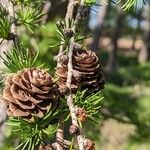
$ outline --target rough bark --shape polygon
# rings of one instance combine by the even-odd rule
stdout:
[[[74,40],[74,35],[70,40],[69,50],[68,57],[69,58],[68,65],[68,66],[67,83],[68,84],[66,84],[69,90],[69,92],[67,96],[67,104],[69,108],[70,112],[71,119],[72,121],[72,125],[74,125],[78,127],[79,128],[78,122],[76,114],[76,107],[74,105],[72,93],[71,88],[71,84],[73,71],[72,62],[72,58],[74,46],[75,41]],[[75,5],[75,1],[73,0],[69,0],[66,14],[65,19],[66,23],[69,19],[73,18],[74,9]],[[62,146],[61,143],[64,143],[63,134],[63,126],[62,124],[57,132],[56,138],[57,146],[58,146],[57,149],[60,150],[63,148],[63,144]],[[79,131],[76,135],[77,143],[78,141],[79,150],[84,150],[84,139],[81,132]],[[57,61],[57,66],[59,66],[60,57],[63,53],[63,46],[61,45],[59,49],[59,53],[55,58]],[[84,1],[82,0],[80,4],[81,5],[83,5]],[[75,27],[73,27],[74,32],[75,31]],[[61,139],[61,141],[58,141],[58,139]]]
[[[69,92],[67,96],[67,104],[69,108],[72,122],[72,126],[73,125],[79,128],[78,122],[76,114],[76,107],[74,105],[72,92],[71,88],[71,84],[73,72],[72,62],[72,58],[74,46],[75,41],[74,40],[74,35],[70,40],[69,50],[68,57],[69,58],[68,65],[68,66],[67,83],[66,84],[69,90]],[[69,2],[67,10],[68,10],[66,16],[66,20],[68,20],[68,19],[73,17],[74,5],[75,4],[74,0],[69,0]],[[78,144],[79,150],[84,150],[84,139],[82,134],[80,130],[78,131],[80,132],[76,133],[76,137]],[[79,4],[83,5],[84,4],[84,0],[81,0],[81,3]],[[75,30],[75,27],[74,28]]]

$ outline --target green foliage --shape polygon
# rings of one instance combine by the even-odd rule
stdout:
[[[131,85],[132,84],[138,84],[150,86],[150,70],[148,69],[150,66],[150,64],[148,63],[144,65],[140,65],[136,67],[136,68],[132,66],[128,66],[127,69],[129,70],[127,70],[124,68],[120,68],[120,72],[119,70],[120,76],[122,76],[124,78],[126,83]]]
[[[110,2],[114,4],[118,4],[123,2],[124,4],[123,5],[122,8],[126,11],[127,11],[134,7],[135,9],[137,7],[137,3],[141,3],[141,5],[146,2],[143,0],[128,0],[125,2],[125,4],[123,0],[118,0],[117,3],[113,0],[110,0]],[[95,5],[96,4],[96,0],[85,0],[84,4],[85,2],[85,5],[90,6]],[[105,2],[105,1],[106,0],[102,1]],[[107,0],[106,3],[108,3]]]
[[[106,100],[107,98],[107,101],[103,101],[103,104],[101,104],[109,110],[109,114],[105,114],[103,115],[105,119],[110,118],[116,119],[117,120],[123,123],[126,123],[134,125],[136,128],[136,132],[134,136],[132,136],[132,140],[134,140],[134,142],[149,142],[150,138],[150,134],[147,131],[149,130],[150,124],[149,111],[150,103],[149,98],[150,100],[150,91],[149,87],[144,86],[140,85],[136,85],[137,89],[136,90],[135,85],[133,89],[133,85],[131,86],[127,86],[121,87],[117,85],[111,84],[107,84],[107,86],[104,92],[103,93]],[[146,139],[144,138],[147,137]]]
[[[31,5],[36,6],[42,3],[43,2],[45,2],[45,0],[15,0],[15,3],[18,5],[22,5],[27,6]]]
[[[90,121],[95,124],[99,124],[99,119],[101,119],[100,112],[101,105],[101,101],[103,98],[102,93],[101,95],[101,91],[98,92],[94,94],[94,93],[88,96],[86,96],[86,90],[82,91],[78,91],[74,99],[74,101],[75,105],[82,108],[82,107],[87,111],[88,115],[88,117],[89,121]]]
[[[101,102],[103,98],[101,91],[99,91],[96,93],[90,94],[92,95],[87,96],[86,90],[82,91],[78,90],[76,94],[76,95],[73,96],[75,106],[80,108],[84,108],[86,110],[87,114],[87,123],[88,121],[90,122],[94,124],[94,125],[96,124],[98,125],[101,118],[100,114]],[[60,109],[59,107],[59,110],[64,110],[64,112],[62,112],[61,116],[64,116],[64,121],[68,121],[68,120],[70,117],[70,115],[68,107],[66,103],[66,101],[67,97],[64,97],[60,99],[60,105],[62,108]],[[82,123],[78,120],[81,126],[82,128]]]
[[[0,4],[0,38],[7,39],[9,38],[10,29],[10,25],[11,25],[7,10],[1,5],[3,4]]]
[[[82,28],[83,24],[80,25],[80,27],[78,27],[78,32],[74,33],[74,24],[75,26],[74,21],[73,19],[69,19],[68,21],[60,21],[60,22],[56,24],[57,28],[57,30],[56,30],[59,35],[61,40],[60,39],[60,44],[58,44],[50,46],[50,47],[61,46],[59,45],[64,45],[65,49],[64,52],[67,52],[68,51],[68,47],[70,40],[70,39],[73,35],[74,37],[75,42],[79,43],[80,42],[89,37],[91,36],[82,36]],[[64,31],[67,30],[70,29],[70,32],[73,32],[70,34],[72,34],[71,36],[67,36]]]
[[[25,47],[24,47],[23,43],[18,43],[20,44],[16,44],[13,49],[9,52],[4,52],[4,53],[6,57],[7,58],[3,58],[4,57],[0,56],[3,60],[4,63],[8,70],[13,73],[17,73],[16,72],[25,68],[30,68],[35,65],[34,64],[38,56],[38,54],[39,52],[32,53],[34,52],[29,49]]]
[[[43,15],[43,13],[40,7],[41,6],[35,7],[37,8],[32,8],[28,6],[23,8],[17,12],[18,17],[18,21],[22,23],[21,24],[25,25],[32,33],[35,28],[39,28],[39,23]]]
[[[22,136],[20,137],[24,139],[24,141],[15,149],[20,149],[18,148],[22,147],[22,150],[26,149],[27,148],[31,150],[32,149],[34,150],[36,145],[37,145],[39,141],[38,142],[39,134],[40,134],[36,125],[35,124],[31,124],[23,120],[15,118],[9,118],[9,120],[7,124],[8,125],[12,127],[11,133],[12,132],[14,134],[16,134],[20,136]]]
[[[11,128],[11,130],[12,134],[20,136],[22,141],[19,146],[16,147],[16,149],[29,150],[35,150],[35,149],[40,143],[45,144],[51,141],[49,141],[51,137],[55,134],[58,128],[58,118],[67,110],[63,109],[62,110],[62,106],[59,106],[59,107],[57,110],[49,111],[44,117],[40,119],[35,117],[35,121],[33,122],[28,122],[20,118],[10,117],[7,123]]]
[[[129,10],[134,7],[135,9],[137,7],[137,3],[141,2],[139,3],[145,3],[145,1],[143,0],[128,0],[123,4],[122,8],[126,11]],[[119,3],[123,0],[120,0],[116,3]]]
[[[103,93],[104,96],[106,100],[101,102],[103,102],[103,104],[102,105],[109,110],[109,114],[103,114],[103,118],[105,119],[112,118],[125,124],[129,124],[133,125],[136,129],[134,135],[127,140],[129,141],[126,141],[127,146],[134,145],[133,149],[137,150],[137,146],[141,146],[141,145],[145,146],[149,145],[150,135],[148,131],[149,131],[150,123],[149,113],[150,101],[149,102],[150,96],[150,87],[149,89],[150,81],[150,69],[149,71],[150,64],[148,63],[147,63],[143,65],[138,65],[136,55],[133,55],[133,53],[130,53],[124,54],[124,51],[123,54],[119,56],[119,62],[120,66],[118,72],[113,75],[109,73],[110,74],[106,74],[107,84],[107,85]]]
[[[67,46],[69,43],[69,39],[70,41],[71,36],[67,37],[64,32],[65,29],[72,29],[74,25],[74,20],[72,19],[67,20],[69,21],[58,21],[60,22],[56,24],[57,28],[57,30],[56,30],[58,33],[60,37],[61,41],[62,42],[58,45],[62,45]],[[72,32],[74,32],[73,30]]]
[[[101,119],[100,112],[101,105],[101,101],[103,98],[102,93],[101,95],[101,91],[98,92],[94,94],[94,93],[88,96],[87,95],[86,90],[82,91],[78,90],[76,94],[75,96],[74,94],[74,103],[76,107],[84,108],[86,111],[88,115],[87,117],[88,117],[87,121],[89,121],[95,124],[99,124],[99,120]],[[63,110],[64,108],[64,115],[66,115],[66,117],[65,121],[67,121],[70,117],[68,106],[66,104],[66,98],[68,97],[63,97],[65,98],[61,98],[60,105],[64,107]]]
[[[96,4],[96,0],[86,0],[84,1],[85,5],[90,6],[95,5]]]
[[[37,29],[36,32],[33,33],[36,35],[36,43],[39,50],[40,48],[38,59],[35,64],[37,66],[39,66],[44,63],[44,65],[43,67],[47,69],[48,68],[51,73],[51,75],[54,71],[55,66],[56,66],[54,61],[53,60],[54,55],[56,55],[58,50],[58,46],[53,47],[51,46],[50,48],[50,45],[59,45],[60,38],[56,30],[57,29],[56,26],[55,22],[50,22],[46,24],[44,25],[46,26],[41,26],[38,31]],[[24,34],[21,34],[20,39],[24,44],[27,47],[33,47],[33,45],[31,45],[30,36],[29,32],[24,32]]]

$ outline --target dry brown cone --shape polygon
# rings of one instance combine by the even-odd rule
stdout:
[[[83,108],[78,107],[77,110],[77,116],[82,123],[85,122],[88,116],[88,114],[86,110],[84,109],[86,108],[81,107]]]
[[[95,150],[95,143],[90,139],[85,139],[84,143],[85,145],[85,150]]]
[[[6,101],[7,105],[7,114],[10,116],[16,117],[20,117],[29,121],[34,121],[34,116],[39,117],[37,118],[42,118],[46,112],[47,112],[51,109],[55,109],[56,108],[58,103],[59,93],[57,86],[53,83],[52,78],[49,74],[43,70],[35,68],[30,68],[32,69],[25,69],[16,73],[15,75],[11,75],[7,77],[5,82],[5,86],[2,97]]]
[[[52,149],[50,145],[40,145],[38,149],[36,150],[52,150]]]
[[[88,94],[89,93],[92,93],[103,89],[105,84],[104,79],[102,66],[100,65],[98,57],[95,52],[91,51],[92,50],[76,49],[78,50],[74,50],[73,57],[73,77],[71,87],[73,91],[76,91],[78,88],[82,88],[80,89],[83,90],[87,89]],[[62,61],[61,67],[56,68],[56,72],[59,77],[58,85],[61,93],[65,93],[67,89],[66,85],[67,75],[67,59],[66,61]]]

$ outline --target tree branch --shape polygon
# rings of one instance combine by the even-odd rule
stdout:
[[[74,105],[72,93],[71,89],[71,85],[73,72],[72,59],[74,47],[75,42],[74,40],[74,36],[70,39],[70,43],[68,57],[69,61],[68,62],[68,67],[67,82],[66,84],[69,90],[69,93],[67,97],[67,104],[70,110],[70,113],[72,121],[72,125],[74,125],[79,128],[79,130],[76,134],[77,142],[78,142],[79,150],[84,150],[84,139],[81,132],[80,127],[79,127],[77,118],[76,113],[76,107]],[[72,17],[73,15],[74,4],[73,2],[75,1],[71,0],[70,0],[68,6],[68,10],[69,10],[67,14],[66,15],[66,19],[68,19]],[[84,5],[83,0],[81,1],[81,5]],[[75,30],[75,26],[74,29],[72,30]]]
[[[69,0],[66,14],[65,19],[66,22],[69,22],[67,21],[73,17],[73,13],[75,4],[74,0]],[[60,44],[59,51],[58,55],[55,57],[54,58],[56,61],[57,59],[57,68],[59,66],[61,59],[60,58],[64,53],[63,49],[64,51],[64,46],[62,41]]]
[[[8,0],[8,7],[9,15],[11,19],[12,24],[11,25],[11,29],[10,40],[11,38],[14,42],[15,44],[16,42],[17,32],[17,28],[15,22],[15,16],[14,5],[12,1],[13,0]]]
[[[64,122],[63,124],[62,119],[60,119],[59,122],[59,127],[56,133],[56,143],[55,144],[56,150],[63,150],[64,148]]]
[[[52,2],[47,0],[45,4],[44,3],[43,12],[45,14],[42,18],[41,22],[43,23],[41,24],[45,24],[48,20],[48,16],[49,18],[48,14],[50,10],[52,5],[51,3]]]
[[[56,143],[56,148],[59,150],[63,149],[63,147],[62,143],[64,143],[64,136],[63,127],[63,123],[61,122],[58,131],[57,129],[56,137],[56,141],[57,145]],[[74,0],[69,0],[68,6],[67,8],[67,12],[65,18],[66,23],[71,17],[72,19],[74,7]],[[59,65],[61,60],[60,57],[64,54],[63,49],[64,51],[64,45],[63,47],[62,42],[59,48],[59,52],[58,54],[54,59],[58,60],[57,61],[57,68]]]
[[[74,37],[73,35],[70,40],[68,56],[68,67],[67,82],[66,84],[69,90],[69,92],[67,96],[67,104],[69,108],[72,122],[72,125],[76,126],[79,129],[77,133],[76,131],[76,136],[79,148],[79,150],[84,150],[84,140],[85,140],[81,132],[81,130],[79,126],[76,114],[76,107],[74,105],[72,92],[71,87],[72,78],[73,72],[72,59],[75,42]],[[86,17],[81,14],[83,12],[81,12],[84,8],[84,0],[81,0],[79,9],[80,9],[77,13],[75,21],[75,24],[72,30],[75,32],[76,30],[76,25],[79,25],[83,20],[82,16],[83,17]],[[77,3],[73,0],[69,0],[68,6],[67,8],[67,12],[65,17],[65,21],[68,22],[68,20],[73,18],[74,7],[76,4]],[[63,54],[63,51],[64,47],[65,46],[61,45],[59,51],[59,55],[58,53],[56,60],[57,58],[57,66],[59,65],[60,61],[60,56],[64,55]],[[60,139],[62,136],[62,134],[57,134],[58,138]]]
[[[75,4],[75,1],[73,0],[69,0],[68,4],[67,11],[65,18],[66,22],[67,21],[73,17],[73,13]]]
[[[69,59],[68,64],[68,71],[67,78],[67,82],[66,84],[69,89],[69,93],[67,97],[67,104],[69,108],[72,121],[72,125],[74,125],[79,128],[78,122],[76,114],[76,107],[74,105],[72,93],[71,88],[71,84],[73,72],[72,60],[74,45],[74,37],[72,37],[70,41],[70,44],[68,56]],[[79,130],[76,134],[77,142],[78,142],[79,150],[84,150],[84,139],[80,130],[80,129]]]
[[[60,119],[60,123],[58,131],[57,129],[56,138],[56,148],[59,150],[63,149],[63,147],[62,143],[64,143],[64,129],[63,125],[64,126],[62,122],[61,121]],[[74,0],[69,0],[68,6],[67,8],[67,12],[65,17],[65,21],[67,21],[70,17],[71,19],[73,15],[74,5]],[[57,61],[57,68],[60,64],[61,59],[60,59],[63,54],[64,54],[63,49],[64,51],[64,46],[62,44],[62,42],[59,48],[59,52],[57,56],[55,58]]]

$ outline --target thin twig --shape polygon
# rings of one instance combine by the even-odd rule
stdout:
[[[73,0],[69,0],[68,4],[67,11],[65,18],[66,22],[67,21],[73,17],[73,13],[75,4],[75,1]]]
[[[56,146],[58,150],[59,150],[60,147],[60,150],[63,148],[62,144],[60,143],[64,143],[64,136],[63,127],[63,123],[61,123],[58,130],[57,129],[56,137],[56,141],[57,145],[56,143],[57,146]],[[66,23],[71,17],[72,19],[74,8],[74,0],[69,0],[68,6],[67,8],[67,12],[65,18]],[[64,51],[64,45],[63,47],[62,42],[59,48],[59,52],[57,56],[54,58],[57,59],[57,68],[60,64],[60,60],[61,62],[60,58],[64,53],[63,49]]]
[[[69,0],[66,14],[65,19],[66,22],[69,22],[67,21],[73,17],[73,12],[75,4],[74,0]],[[58,55],[55,57],[54,58],[56,61],[57,59],[57,66],[58,68],[61,60],[60,58],[64,53],[64,46],[62,41],[60,44],[59,51]]]
[[[74,105],[72,93],[71,89],[71,85],[73,72],[72,59],[74,47],[75,42],[74,40],[74,36],[70,39],[70,43],[68,57],[68,67],[67,82],[66,84],[69,89],[69,93],[67,97],[67,104],[70,110],[71,120],[72,118],[72,124],[78,127],[79,128],[77,117],[76,114],[76,107]],[[79,150],[84,150],[84,139],[80,130],[80,129],[78,130],[80,131],[76,133],[77,143],[78,141]],[[66,15],[66,19],[68,19],[73,16],[74,2],[74,0],[70,0],[68,6],[67,10],[68,9],[69,10],[67,14]],[[81,1],[81,5],[83,5],[83,1]],[[75,30],[75,27],[74,28]]]
[[[69,108],[72,121],[72,125],[74,125],[78,127],[79,128],[79,132],[76,133],[77,143],[78,141],[79,150],[84,150],[84,138],[81,132],[78,122],[76,114],[76,107],[74,105],[72,93],[71,89],[71,85],[73,72],[72,59],[74,47],[75,42],[74,37],[74,35],[70,40],[69,50],[68,57],[69,61],[68,59],[68,67],[67,82],[66,84],[69,90],[69,94],[67,96],[67,104]],[[68,7],[67,6],[67,11],[65,19],[66,22],[68,22],[68,20],[73,18],[73,14],[75,3],[75,1],[73,0],[69,0]],[[59,53],[57,57],[57,65],[59,65],[59,58],[62,54],[63,56],[63,48],[64,48],[61,44],[59,51]],[[81,6],[85,5],[84,4],[84,0],[81,0],[80,5]],[[76,24],[80,24],[79,23],[76,18],[76,21],[75,19]],[[73,29],[75,32],[75,28],[76,28],[74,25]],[[63,136],[58,134],[60,138],[60,136]],[[79,21],[83,21],[81,20],[83,19],[79,20]],[[78,13],[80,13],[79,11]]]
[[[56,149],[59,150],[63,150],[64,148],[64,122],[63,124],[62,120],[63,119],[59,120],[59,127],[56,133]]]
[[[69,89],[69,93],[67,97],[67,104],[70,110],[71,120],[72,118],[72,124],[78,127],[79,128],[78,122],[76,114],[76,107],[74,105],[72,93],[71,88],[71,84],[73,72],[72,60],[74,45],[75,41],[74,43],[74,37],[72,37],[70,41],[70,44],[68,56],[69,61],[68,62],[68,71],[67,78],[67,82],[66,84]],[[79,148],[79,150],[84,150],[84,139],[82,135],[81,134],[80,129],[76,136]]]
[[[64,143],[64,131],[63,122],[59,121],[61,122],[59,126],[59,129],[57,130],[56,137],[56,148],[59,150],[63,149],[63,145],[60,143]],[[67,8],[67,12],[65,17],[65,21],[68,21],[70,17],[71,19],[73,15],[74,5],[74,0],[69,0],[68,6]],[[61,62],[60,57],[64,54],[63,49],[64,51],[64,46],[62,44],[62,42],[59,48],[59,52],[57,56],[54,58],[57,59],[57,68],[60,64],[60,60]]]

